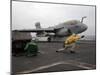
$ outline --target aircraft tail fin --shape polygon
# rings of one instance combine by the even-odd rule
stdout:
[[[39,22],[35,23],[36,30],[37,29],[41,29],[41,27],[40,22]]]
[[[41,29],[41,27],[40,22],[36,22],[38,23],[35,23],[35,26],[37,30],[40,29]],[[38,32],[37,31],[36,36],[40,37],[41,36],[45,36],[45,33],[43,32]]]

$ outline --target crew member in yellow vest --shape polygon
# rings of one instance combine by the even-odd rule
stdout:
[[[64,43],[64,48],[62,49],[57,50],[56,52],[61,52],[59,51],[68,50],[66,49],[70,48],[70,52],[73,53],[75,53],[76,42],[80,39],[84,37],[84,35],[82,36],[77,35],[79,34],[73,34],[71,35],[67,38],[66,39]]]

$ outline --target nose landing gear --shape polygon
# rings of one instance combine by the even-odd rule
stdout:
[[[50,42],[51,42],[51,37],[48,37],[47,41]]]

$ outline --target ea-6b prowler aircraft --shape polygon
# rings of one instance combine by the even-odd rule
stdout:
[[[86,16],[82,17],[81,21],[76,20],[72,20],[62,23],[59,24],[55,26],[46,28],[41,28],[40,23],[41,22],[37,22],[36,25],[35,23],[36,29],[28,30],[23,29],[25,30],[15,30],[13,31],[24,32],[35,32],[38,38],[39,37],[48,36],[48,41],[51,41],[51,38],[59,37],[63,37],[66,36],[66,37],[71,33],[79,34],[80,33],[85,32],[83,31],[87,30],[88,27],[86,27],[88,26],[83,23],[84,18],[86,18]]]

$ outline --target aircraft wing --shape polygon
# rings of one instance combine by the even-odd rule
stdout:
[[[50,32],[48,33],[52,32],[51,33],[56,31],[57,30],[62,29],[64,27],[55,28],[51,27],[53,28],[47,28],[35,29],[25,29],[17,30],[13,30],[11,31],[23,32]]]
[[[26,29],[28,30],[24,29],[22,30],[13,30],[11,31],[22,32],[54,32],[55,29]]]

